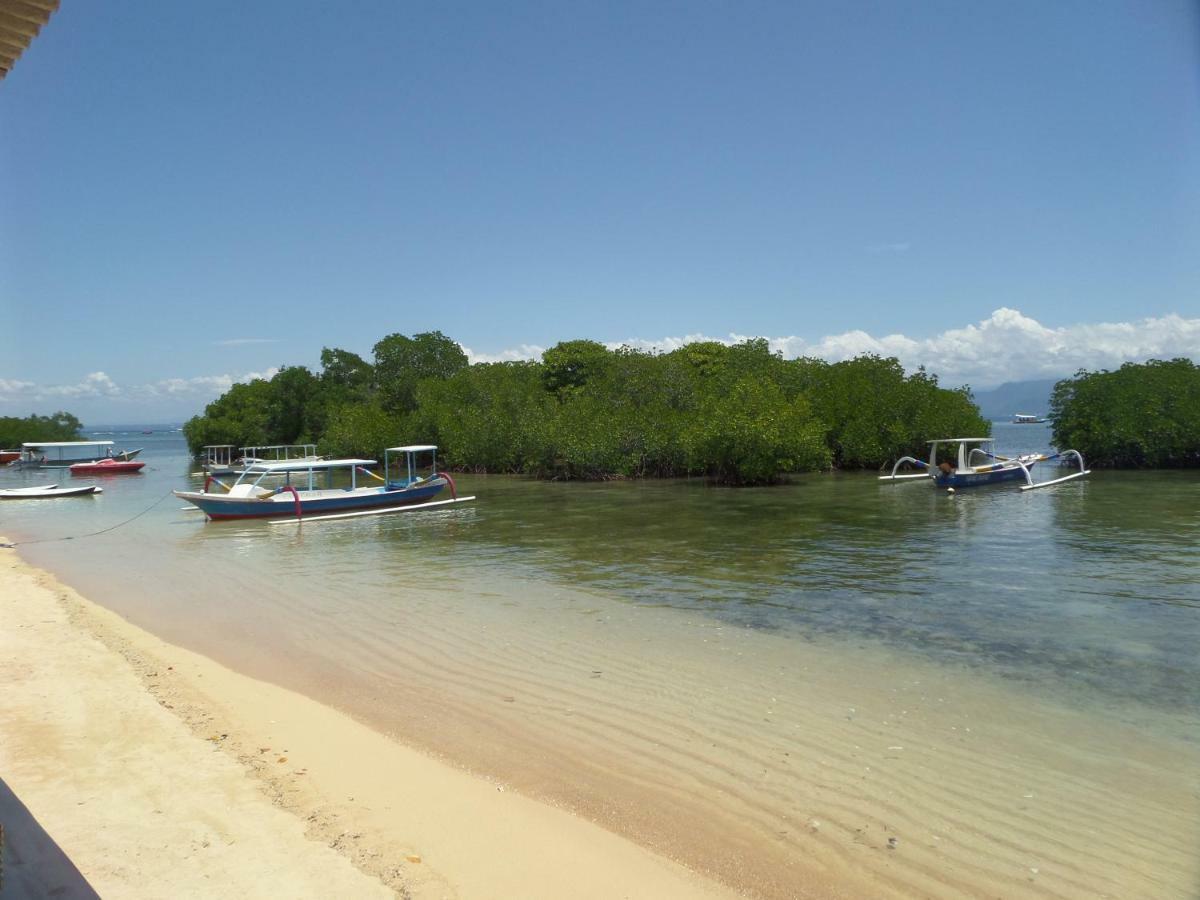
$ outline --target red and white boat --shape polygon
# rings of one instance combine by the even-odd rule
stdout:
[[[98,475],[139,472],[145,465],[143,461],[120,460],[112,458],[107,458],[91,462],[77,463],[69,467],[72,475]]]

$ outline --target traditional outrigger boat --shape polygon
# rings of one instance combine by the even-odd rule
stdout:
[[[202,448],[202,453],[199,457],[202,462],[202,473],[195,474],[220,475],[234,474],[237,460],[236,445],[207,445]]]
[[[256,463],[279,462],[300,462],[315,461],[323,458],[316,453],[316,444],[293,444],[285,445],[250,446],[242,448],[242,462],[247,465]]]
[[[1081,454],[1072,449],[1049,454],[1029,454],[1012,457],[999,455],[994,452],[994,438],[947,438],[929,442],[930,452],[928,462],[907,456],[897,460],[890,475],[880,476],[879,480],[891,482],[913,479],[930,479],[935,486],[954,490],[961,488],[1024,480],[1021,490],[1041,488],[1083,477],[1089,474]],[[1078,461],[1080,471],[1057,479],[1035,482],[1030,472],[1036,464],[1047,462],[1069,463],[1072,459]],[[951,452],[954,462],[945,459],[939,464],[939,448],[946,445],[956,449]],[[901,466],[908,464],[926,470],[915,474],[898,474]]]
[[[230,486],[209,475],[202,491],[174,491],[175,495],[197,507],[213,520],[285,517],[301,518],[317,514],[317,518],[360,511],[380,513],[467,501],[475,497],[458,497],[453,480],[447,473],[437,471],[436,448],[430,444],[387,448],[384,455],[384,477],[369,470],[377,464],[375,460],[354,458],[325,460],[314,459],[251,463]],[[350,486],[335,487],[333,475],[339,470],[350,474]],[[448,486],[451,492],[452,500],[428,502]],[[378,485],[359,485],[360,474],[378,480]],[[325,486],[317,486],[318,476],[323,473]],[[225,488],[224,492],[209,491],[211,485]],[[427,453],[429,466],[419,464]]]

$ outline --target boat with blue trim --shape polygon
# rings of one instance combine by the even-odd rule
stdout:
[[[1086,476],[1091,473],[1086,468],[1081,454],[1072,449],[1048,454],[1028,454],[1012,457],[995,454],[993,438],[946,438],[928,442],[930,447],[928,462],[907,456],[897,460],[890,475],[880,476],[880,480],[892,482],[910,479],[928,479],[936,486],[953,491],[962,488],[1025,480],[1021,490],[1040,488]],[[1047,481],[1035,482],[1031,471],[1037,463],[1051,462],[1070,465],[1071,460],[1077,460],[1080,471],[1063,477]],[[910,465],[925,471],[914,474],[898,474],[903,465]]]
[[[386,511],[427,502],[449,486],[453,499],[458,500],[453,478],[437,470],[436,445],[412,445],[385,449],[383,477],[370,470],[378,464],[375,460],[358,458],[289,460],[277,462],[256,462],[247,466],[232,484],[227,485],[212,475],[207,476],[202,491],[173,491],[176,496],[192,504],[214,520],[284,517],[340,513],[358,510]],[[337,485],[335,475],[340,472],[349,475],[349,484]],[[360,476],[377,480],[379,484],[360,483]],[[209,490],[214,485],[224,491]]]

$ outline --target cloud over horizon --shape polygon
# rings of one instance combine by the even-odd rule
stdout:
[[[1002,306],[981,322],[947,330],[928,338],[916,339],[897,333],[876,338],[863,330],[852,330],[811,341],[799,336],[767,337],[770,348],[788,358],[807,356],[837,362],[867,353],[897,357],[909,372],[922,365],[948,387],[965,384],[988,389],[1004,382],[1067,377],[1082,368],[1096,370],[1152,358],[1200,357],[1200,319],[1187,319],[1175,314],[1131,322],[1080,324],[1052,329],[1015,309]],[[715,341],[731,344],[762,336],[731,333],[722,338],[697,333],[654,339],[637,338],[605,344],[612,349],[625,346],[666,353],[697,341]],[[478,353],[463,347],[472,362],[491,362],[538,358],[545,349],[532,344],[494,354]]]
[[[87,401],[106,400],[124,406],[133,407],[164,399],[189,399],[203,406],[229,389],[234,383],[251,381],[257,378],[268,379],[278,372],[278,368],[272,367],[260,372],[249,372],[238,375],[228,374],[182,378],[169,378],[141,384],[124,385],[115,381],[103,371],[89,373],[77,382],[68,384],[39,385],[33,382],[0,378],[0,415],[7,408],[41,403],[77,400]]]
[[[946,386],[968,385],[985,390],[1004,382],[1065,377],[1082,368],[1096,370],[1151,358],[1200,357],[1200,318],[1185,318],[1175,314],[1129,322],[1080,324],[1051,328],[1013,308],[1002,307],[980,322],[946,330],[927,338],[916,339],[897,333],[877,337],[858,329],[811,340],[798,336],[767,337],[770,348],[789,358],[808,356],[836,362],[866,353],[897,357],[909,372],[922,365]],[[74,402],[91,406],[102,403],[105,410],[190,409],[190,413],[178,412],[174,417],[193,414],[238,382],[271,377],[279,370],[273,366],[262,371],[165,378],[140,384],[121,384],[102,371],[88,373],[73,383],[41,385],[30,381],[0,377],[0,414],[26,415],[40,405],[42,413]],[[608,342],[609,348],[627,347],[667,353],[692,342],[713,340],[730,345],[756,336],[732,333],[720,338],[696,333],[681,336]],[[462,347],[472,363],[539,359],[546,348],[532,344],[521,345],[489,354]]]

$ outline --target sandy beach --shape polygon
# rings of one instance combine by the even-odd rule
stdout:
[[[7,879],[31,896],[65,885],[79,896],[315,896],[506,897],[995,898],[1196,897],[1196,750],[1188,720],[1123,719],[1120,709],[1081,708],[955,667],[838,643],[809,642],[581,594],[555,600],[563,586],[508,579],[501,585],[435,573],[439,583],[389,589],[388,617],[404,615],[399,629],[337,594],[337,580],[300,575],[273,595],[252,555],[212,573],[210,553],[132,556],[128,533],[120,543],[88,545],[86,569],[64,564],[61,573],[105,608],[7,550],[0,550],[0,678],[7,689],[0,717],[0,819],[8,830]],[[251,601],[270,614],[232,620],[229,605]],[[44,546],[28,548],[29,558],[61,571]],[[298,562],[279,541],[269,551]]]
[[[159,641],[4,551],[0,552],[0,682],[5,685],[0,724],[0,821],[5,827],[4,896],[444,897],[730,897],[736,894],[587,821],[417,753],[306,697],[231,672],[205,658]]]

